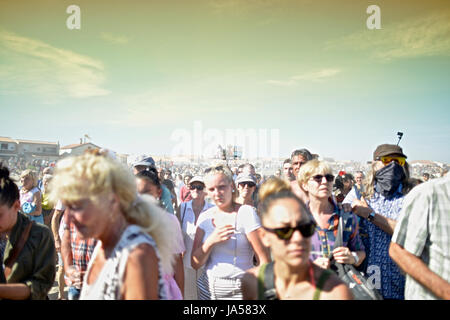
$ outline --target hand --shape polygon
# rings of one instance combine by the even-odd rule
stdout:
[[[55,248],[57,252],[60,252],[61,247],[61,243],[60,241],[55,239]]]
[[[315,260],[314,261],[315,264],[320,267],[324,269],[328,269],[330,266],[330,259],[328,258],[320,257]]]
[[[344,212],[351,212],[352,210],[352,205],[349,203],[344,203],[346,204],[342,204],[342,208]]]
[[[338,247],[333,250],[333,257],[336,261],[337,262],[343,264],[354,264],[356,261],[348,247]]]
[[[209,241],[211,245],[213,245],[224,242],[231,238],[231,237],[234,233],[234,227],[230,225],[226,225],[224,226],[215,228],[214,232],[209,236],[207,240]]]
[[[81,272],[73,265],[71,265],[66,268],[65,272],[68,278],[71,285],[76,287],[80,287],[82,283],[82,279]]]
[[[369,207],[366,201],[362,198],[362,200],[356,200],[358,199],[353,200],[352,205],[352,212],[365,219],[367,219],[369,215],[373,210]]]

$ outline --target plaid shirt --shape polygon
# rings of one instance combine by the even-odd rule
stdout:
[[[76,267],[78,271],[82,272],[86,271],[90,260],[98,240],[92,238],[85,240],[80,237],[77,230],[75,226],[69,219],[68,215],[64,213],[64,218],[62,222],[64,225],[64,229],[69,229],[71,243],[72,259],[72,264]],[[66,284],[69,285],[68,278],[66,278]],[[69,227],[67,228],[67,224]]]
[[[352,252],[366,250],[360,238],[359,233],[357,218],[352,212],[344,212],[338,209],[337,205],[333,201],[332,203],[335,209],[329,220],[329,226],[323,229],[316,225],[316,231],[311,239],[311,250],[310,259],[313,261],[320,257],[330,257],[334,248],[334,242],[335,244],[338,228],[339,218],[342,213],[343,219],[345,225],[343,231],[343,246],[348,247]]]
[[[93,252],[96,245],[97,241],[96,239],[91,238],[87,240],[81,239],[78,233],[74,224],[70,222],[70,229],[69,227],[71,241],[72,253],[73,265],[76,266],[79,271],[84,272],[86,271]]]
[[[403,208],[392,238],[392,242],[397,243],[409,252],[418,257],[425,263],[430,270],[450,283],[450,176],[447,177],[430,181],[414,188],[405,198]],[[405,299],[423,300],[424,299],[438,299],[431,292],[417,282],[407,274],[405,288]]]

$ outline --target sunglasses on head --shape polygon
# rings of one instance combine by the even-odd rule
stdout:
[[[207,168],[204,172],[205,174],[210,172],[214,170],[215,171],[220,171],[224,170],[224,166],[223,165],[219,165],[221,166]]]
[[[386,165],[392,162],[393,161],[397,162],[399,165],[403,166],[405,165],[406,159],[405,157],[397,156],[381,156],[383,157],[379,157],[378,159]]]
[[[256,183],[250,182],[242,182],[238,184],[240,185],[240,186],[244,188],[245,186],[249,187],[249,188],[257,186],[254,184]]]
[[[327,182],[333,182],[334,180],[334,175],[330,174],[325,174],[327,175],[316,175],[312,177],[313,180],[320,184],[322,181],[325,176]]]
[[[279,239],[282,240],[288,240],[292,237],[293,233],[297,230],[299,230],[303,237],[307,238],[311,237],[314,233],[315,232],[316,224],[313,220],[309,222],[304,222],[297,224],[297,226],[293,228],[291,227],[276,228],[274,229],[263,227],[266,231],[276,234]]]
[[[199,185],[193,185],[189,186],[190,191],[191,190],[195,190],[195,189],[199,191],[201,191],[205,188],[203,186]]]

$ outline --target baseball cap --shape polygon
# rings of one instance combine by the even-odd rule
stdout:
[[[138,157],[134,163],[133,162],[133,167],[138,166],[147,166],[152,167],[150,166],[156,167],[155,162],[153,158],[145,155]]]
[[[380,157],[392,155],[396,155],[401,156],[407,158],[407,157],[403,152],[402,148],[400,146],[396,145],[386,144],[382,144],[377,147],[373,154],[373,160],[378,160],[379,158]]]
[[[202,177],[200,176],[195,176],[189,180],[189,184],[191,184],[195,182],[199,182],[203,184],[204,184],[204,181]]]
[[[245,182],[251,182],[256,184],[256,180],[254,176],[248,174],[243,173],[239,174],[235,181],[237,184]]]

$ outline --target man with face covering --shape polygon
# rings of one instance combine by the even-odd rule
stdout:
[[[367,272],[369,276],[379,273],[379,290],[385,299],[404,299],[404,292],[405,278],[398,267],[391,259],[388,252],[391,238],[403,204],[403,200],[409,188],[408,182],[409,174],[408,165],[406,161],[407,156],[403,152],[402,148],[396,145],[382,144],[375,149],[373,156],[372,170],[369,175],[360,200],[355,199],[352,203],[352,209],[360,218],[360,233],[368,235],[362,238],[366,250],[367,258]]]

